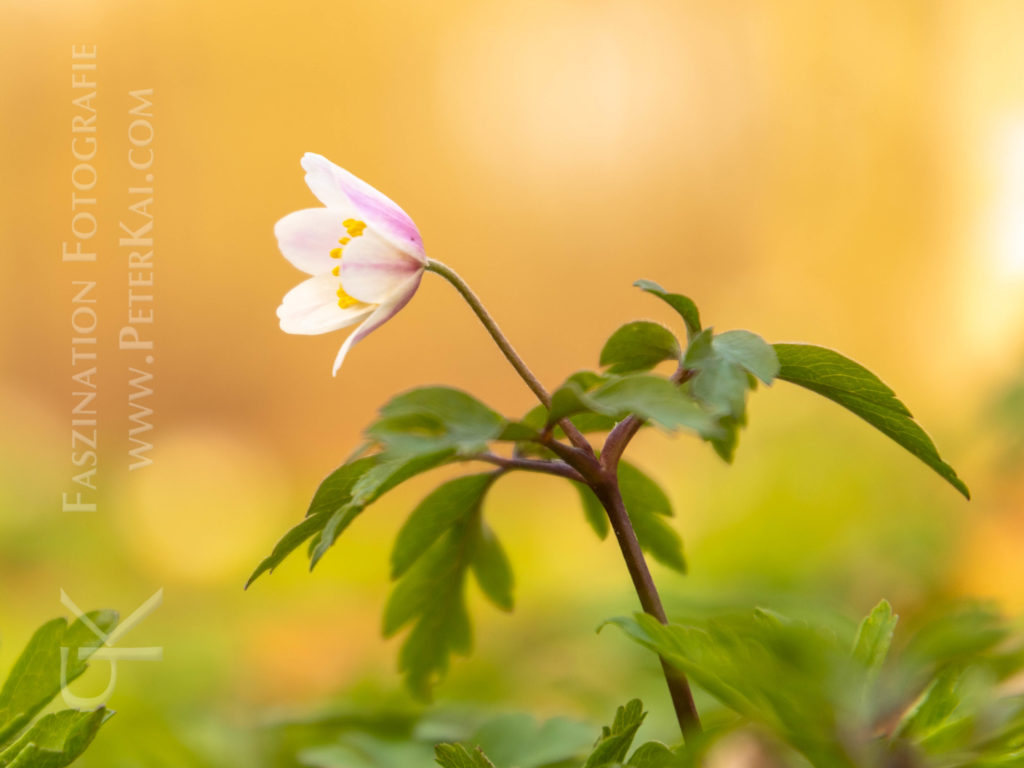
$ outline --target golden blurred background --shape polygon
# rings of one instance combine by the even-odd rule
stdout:
[[[132,639],[166,648],[163,663],[126,667],[112,705],[121,711],[84,765],[226,765],[224,732],[259,720],[266,708],[303,707],[363,686],[396,691],[395,643],[378,640],[390,540],[409,508],[438,479],[421,477],[370,509],[310,577],[300,554],[243,594],[245,576],[302,512],[317,482],[349,454],[378,406],[393,393],[430,382],[462,387],[507,414],[525,412],[532,400],[456,293],[429,274],[409,307],[354,349],[336,380],[329,367],[344,334],[299,338],[279,331],[274,308],[301,276],[277,251],[272,224],[291,210],[315,206],[298,165],[304,151],[322,153],[385,192],[414,216],[430,254],[462,272],[539,376],[551,387],[579,368],[595,367],[602,342],[619,324],[641,317],[674,323],[666,307],[629,286],[644,277],[696,299],[707,324],[835,347],[873,369],[904,399],[975,493],[970,505],[898,448],[829,403],[782,385],[757,393],[734,467],[725,467],[697,440],[646,434],[633,450],[675,500],[692,572],[686,579],[658,570],[670,606],[728,593],[803,595],[860,611],[887,595],[901,611],[959,594],[995,597],[1011,612],[1024,609],[1024,474],[1021,470],[1024,356],[1024,4],[1011,0],[657,2],[652,0],[267,2],[3,0],[3,148],[0,372],[0,669],[6,669],[33,626],[62,612],[60,588],[84,606],[131,611],[161,587],[165,602]],[[617,653],[638,653],[593,626],[634,606],[615,547],[588,534],[572,493],[552,480],[517,476],[503,481],[487,510],[517,569],[517,612],[509,618],[477,605],[477,653],[456,665],[441,697],[493,700],[535,711],[600,715],[626,677],[592,672]],[[117,238],[137,175],[127,165],[130,90],[153,88],[155,261],[152,466],[128,472],[128,356],[116,343],[126,319],[128,266]],[[96,513],[63,513],[59,494],[68,489],[72,280],[97,280],[99,465]],[[70,238],[72,45],[97,46],[96,264],[61,263],[61,243]],[[530,667],[529,682],[507,672]]]

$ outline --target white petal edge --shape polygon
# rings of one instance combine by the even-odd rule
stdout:
[[[326,206],[342,209],[354,210],[354,216],[379,232],[401,250],[422,263],[427,263],[421,236],[411,217],[391,199],[364,181],[319,154],[308,152],[302,158],[301,164],[306,173],[306,182],[313,194]]]
[[[337,290],[338,280],[330,276],[322,275],[309,278],[296,286],[286,294],[276,311],[281,329],[288,333],[302,335],[318,335],[340,329],[354,324],[370,316],[376,308],[371,305],[361,304],[344,309],[338,306]]]
[[[288,214],[276,222],[274,231],[281,252],[289,262],[302,271],[312,275],[325,273],[337,264],[337,260],[331,259],[329,251],[339,247],[339,239],[347,234],[343,222],[346,217],[345,213],[337,209],[323,208],[312,208],[296,211]]]
[[[411,277],[391,296],[381,303],[343,343],[336,357],[332,371],[332,375],[336,376],[338,371],[352,346],[391,318],[406,305],[415,293],[422,277],[422,271]]]

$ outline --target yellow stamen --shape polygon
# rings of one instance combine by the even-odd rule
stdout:
[[[364,222],[350,218],[343,221],[343,225],[351,237],[357,237],[362,235],[366,225]]]
[[[348,295],[340,285],[336,293],[338,297],[338,306],[343,309],[345,309],[361,303],[360,301]]]
[[[340,265],[339,265],[332,268],[331,273],[332,275],[337,276],[339,275],[340,269]]]
[[[330,257],[334,259],[340,259],[342,256],[342,248],[335,248],[330,251]]]
[[[350,242],[351,238],[347,237],[341,237],[338,242],[342,245],[346,245]]]

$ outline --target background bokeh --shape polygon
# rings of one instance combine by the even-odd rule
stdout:
[[[273,309],[300,276],[277,252],[272,223],[289,211],[314,205],[297,162],[305,150],[322,153],[384,191],[415,217],[431,255],[461,271],[541,378],[550,385],[595,362],[602,342],[619,324],[640,317],[675,323],[667,308],[629,285],[642,276],[696,299],[708,324],[836,347],[875,370],[909,405],[975,493],[970,505],[907,454],[839,408],[782,384],[756,394],[735,465],[727,467],[696,440],[644,433],[633,456],[669,489],[691,562],[689,577],[656,571],[671,613],[724,602],[826,606],[855,616],[885,595],[907,617],[959,595],[992,597],[1012,614],[1024,609],[1024,87],[1024,5],[1013,0],[729,2],[388,0],[315,2],[4,0],[0,76],[2,150],[0,296],[0,669],[6,669],[34,626],[62,612],[61,588],[83,606],[131,611],[161,587],[165,603],[131,635],[135,643],[165,647],[163,663],[123,665],[112,705],[118,711],[83,766],[294,765],[294,757],[258,746],[262,725],[334,707],[405,705],[394,663],[396,644],[378,639],[390,540],[413,503],[438,477],[420,478],[378,502],[309,576],[300,555],[244,593],[244,579],[281,533],[300,517],[317,482],[349,454],[378,405],[396,391],[432,382],[465,388],[504,413],[524,413],[532,399],[454,291],[431,275],[402,314],[355,349],[336,380],[329,369],[342,334],[301,338],[280,333]],[[505,617],[476,600],[476,651],[439,691],[440,706],[478,705],[598,720],[639,687],[648,692],[652,732],[672,726],[654,664],[613,632],[592,633],[603,618],[635,609],[618,552],[588,532],[572,491],[545,477],[504,479],[486,510],[517,568],[517,610]],[[126,319],[127,269],[116,226],[127,205],[127,92],[154,88],[156,261],[153,466],[127,472],[127,357],[116,349],[116,332]],[[92,515],[61,513],[59,500],[69,478],[71,296],[73,279],[97,279],[99,327],[100,508]],[[59,243],[70,236],[71,45],[98,45],[99,264],[61,264]]]

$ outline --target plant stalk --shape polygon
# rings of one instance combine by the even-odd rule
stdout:
[[[550,410],[551,404],[551,396],[515,350],[481,302],[463,278],[455,271],[443,263],[433,259],[427,259],[426,269],[446,279],[460,294],[480,320],[506,358],[542,404]],[[563,419],[558,422],[569,439],[576,447],[589,451],[593,455],[592,448],[576,427],[567,419]]]
[[[619,491],[616,480],[595,490],[607,513],[638,597],[645,612],[651,615],[663,624],[667,624],[667,617]],[[675,711],[684,739],[688,740],[702,731],[702,727],[689,684],[685,674],[671,666],[662,658],[661,663]]]
[[[558,474],[589,485],[597,495],[607,512],[643,610],[665,625],[667,618],[620,493],[616,473],[618,458],[643,421],[632,415],[616,427],[609,439],[612,449],[607,462],[603,455],[600,460],[583,434],[566,418],[558,422],[573,446],[564,445],[548,436],[542,443],[559,456],[564,463],[531,461],[518,458],[507,459],[486,454],[477,458],[500,465],[501,470],[519,468]],[[457,290],[477,316],[506,358],[542,404],[550,410],[551,396],[515,350],[467,283],[451,268],[439,261],[427,259],[426,269],[443,277]],[[686,740],[701,732],[701,724],[686,676],[662,659],[661,663],[681,731]]]
[[[453,285],[477,316],[499,348],[516,371],[545,407],[550,407],[551,396],[518,354],[499,328],[482,303],[469,286],[454,270],[441,262],[428,258],[426,269],[439,275]]]

